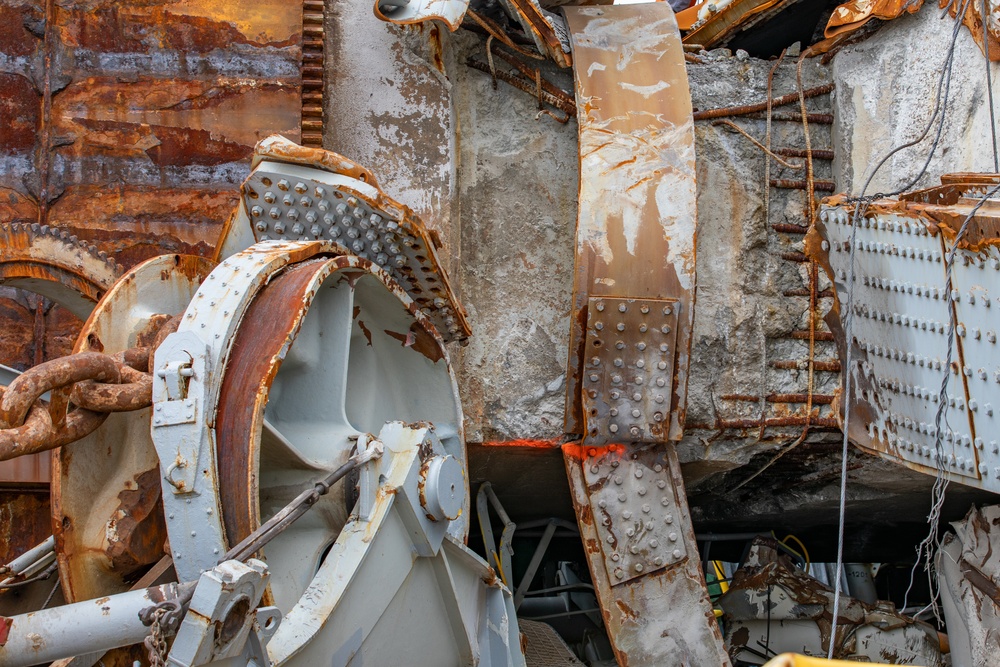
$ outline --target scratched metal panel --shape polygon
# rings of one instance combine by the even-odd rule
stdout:
[[[1000,493],[1000,423],[995,413],[1000,407],[1000,258],[995,230],[999,228],[998,206],[984,206],[955,255],[951,296],[957,324],[950,368],[947,364],[949,313],[945,263],[959,225],[977,200],[955,196],[954,187],[944,187],[919,201],[876,201],[862,219],[856,232],[851,365],[851,396],[844,402],[851,410],[850,438],[861,447],[930,475],[937,473],[935,417],[939,407],[939,391],[946,372],[950,375],[942,431],[941,464],[951,480]],[[844,359],[852,219],[851,206],[823,206],[816,236],[809,240],[810,251],[830,272],[836,289],[840,322],[830,322]]]
[[[572,39],[580,149],[580,188],[566,412],[566,432],[584,434],[592,442],[605,442],[616,437],[609,432],[590,433],[582,405],[581,375],[585,357],[589,297],[614,297],[628,299],[676,299],[676,336],[668,429],[655,423],[651,414],[640,415],[661,440],[679,440],[683,433],[694,299],[696,212],[694,134],[689,90],[680,37],[673,13],[667,2],[626,5],[564,8]]]

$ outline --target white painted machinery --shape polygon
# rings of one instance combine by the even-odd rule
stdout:
[[[56,536],[11,565],[8,580],[29,585],[45,570],[58,568],[67,605],[0,614],[0,665],[94,664],[111,649],[119,662],[144,654],[153,665],[524,665],[511,594],[490,566],[465,546],[469,525],[469,494],[460,402],[444,342],[469,335],[463,312],[451,291],[430,237],[410,211],[384,195],[369,172],[330,152],[302,148],[275,136],[261,144],[239,208],[228,226],[216,261],[177,255],[159,256],[131,269],[103,296],[84,326],[73,355],[37,366],[13,380],[0,399],[3,423],[0,460],[68,444],[56,454],[53,494]]]

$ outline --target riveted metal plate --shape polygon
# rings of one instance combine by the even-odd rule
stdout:
[[[936,469],[934,420],[938,407],[940,386],[946,369],[947,335],[949,320],[942,241],[917,220],[891,215],[881,215],[861,220],[856,238],[852,336],[856,341],[852,401],[875,402],[880,407],[872,417],[862,421],[868,438],[882,440],[894,456],[930,469]],[[976,475],[975,453],[964,444],[972,441],[971,426],[963,380],[952,367],[943,443],[946,469],[960,476]],[[850,252],[851,220],[848,211],[821,212],[829,238],[831,266],[835,266],[835,281],[842,303],[846,304]],[[957,345],[952,359],[962,359]]]
[[[635,456],[622,457],[616,449],[609,449],[607,453],[587,460],[584,467],[584,477],[588,488],[593,489],[589,499],[610,582],[615,585],[677,563],[684,559],[687,553],[678,518],[680,511],[662,464],[656,462],[652,467]]]
[[[1000,298],[1000,251],[986,239],[994,215],[984,206],[956,252],[950,296],[946,291],[946,260],[954,242],[954,231],[978,200],[964,197],[930,197],[915,193],[900,200],[875,202],[858,224],[854,240],[855,274],[853,302],[847,306],[853,209],[845,205],[824,205],[810,251],[826,266],[836,286],[841,321],[835,332],[844,351],[847,308],[854,312],[851,334],[852,351],[852,392],[846,403],[852,411],[850,438],[862,447],[928,474],[936,474],[939,463],[951,480],[1000,492],[1000,438],[995,410],[1000,407]],[[941,430],[941,452],[937,452],[935,419],[940,403],[940,388],[946,373],[950,375]],[[948,367],[949,296],[956,319],[952,364]]]
[[[645,442],[661,442],[665,439],[671,404],[673,368],[675,356],[679,302],[673,300],[591,297],[588,304],[587,351],[583,387],[583,404],[588,443],[599,444],[618,441]]]
[[[432,239],[419,220],[409,209],[385,196],[376,186],[348,176],[296,165],[263,161],[243,185],[244,205],[257,240],[320,240],[335,244],[350,254],[369,260],[384,270],[411,295],[423,313],[428,316],[446,341],[466,339],[470,332],[464,311],[454,296],[447,277],[438,259]]]

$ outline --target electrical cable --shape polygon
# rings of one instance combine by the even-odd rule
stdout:
[[[832,615],[832,629],[827,658],[832,660],[835,654],[840,600],[842,593],[843,556],[846,513],[847,462],[849,451],[849,431],[851,411],[849,407],[851,393],[853,340],[852,331],[854,312],[853,304],[855,273],[856,233],[869,202],[889,196],[897,195],[910,189],[924,176],[939,145],[945,118],[956,44],[962,22],[956,18],[953,28],[950,45],[943,65],[936,92],[934,109],[927,125],[918,137],[893,149],[877,163],[867,178],[858,197],[847,199],[848,203],[855,203],[849,250],[847,313],[845,323],[846,352],[843,395],[845,399],[844,419],[841,458],[841,478],[839,500],[837,566]],[[937,130],[925,162],[915,177],[892,193],[869,195],[865,194],[878,172],[894,155],[907,148],[918,145],[927,137],[936,120]],[[971,0],[962,0],[958,15],[962,15]]]
[[[1000,155],[998,155],[998,147],[992,84],[992,76],[991,69],[989,35],[987,27],[989,15],[987,9],[987,4],[986,0],[981,0],[981,11],[983,34],[982,32],[983,45],[986,67],[986,76],[989,110],[994,162],[994,173],[1000,173]]]

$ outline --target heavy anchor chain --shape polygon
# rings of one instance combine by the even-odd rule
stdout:
[[[161,327],[152,346],[133,348],[111,355],[94,352],[81,352],[45,362],[26,371],[5,388],[0,387],[0,461],[57,448],[83,438],[97,429],[111,412],[133,411],[149,407],[152,402],[152,377],[149,367],[153,351],[166,335],[176,328],[178,320],[174,317]],[[45,401],[40,397],[50,391],[50,401]]]

